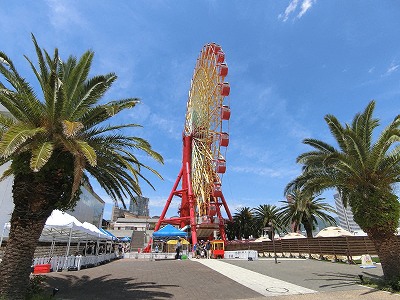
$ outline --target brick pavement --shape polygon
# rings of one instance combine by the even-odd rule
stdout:
[[[79,271],[48,273],[49,294],[52,287],[58,287],[59,291],[55,298],[64,300],[81,299],[161,299],[175,299],[179,300],[188,299],[198,300],[227,299],[249,299],[258,300],[265,299],[282,300],[325,299],[329,300],[333,299],[396,300],[400,298],[396,295],[365,288],[356,284],[354,277],[360,270],[347,265],[305,260],[299,261],[285,262],[275,265],[273,261],[261,260],[249,262],[245,261],[223,261],[234,265],[319,291],[314,294],[266,297],[211,269],[197,262],[188,260],[171,260],[149,261],[134,259],[121,259],[105,265]],[[379,269],[369,269],[375,271],[379,277]],[[300,279],[298,273],[302,274]]]

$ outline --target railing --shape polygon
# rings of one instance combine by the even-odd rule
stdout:
[[[117,253],[106,253],[108,254],[92,255],[83,256],[79,255],[75,256],[74,255],[66,256],[42,257],[38,257],[34,259],[33,263],[33,267],[39,265],[50,264],[53,271],[72,270],[79,270],[82,268],[91,267],[99,265],[108,262],[117,258]]]
[[[341,257],[346,257],[350,262],[356,256],[360,256],[364,254],[376,255],[377,253],[373,243],[367,236],[350,236],[346,237],[328,237],[293,239],[289,239],[275,240],[275,250],[272,241],[265,241],[257,243],[253,242],[229,242],[224,249],[228,251],[243,250],[256,250],[260,256],[271,256],[276,252],[278,256],[291,257],[314,257],[333,256],[334,258]],[[400,237],[398,237],[398,242],[400,245]]]

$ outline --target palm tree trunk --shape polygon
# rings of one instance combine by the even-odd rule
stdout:
[[[26,290],[29,283],[29,276],[36,246],[47,218],[49,214],[43,215],[42,219],[25,219],[15,210],[12,216],[10,235],[2,262],[0,266],[0,276],[1,280],[0,287],[0,295],[4,296],[8,299],[25,299]]]
[[[384,275],[385,280],[391,281],[395,280],[399,280],[400,276],[400,259],[399,246],[397,241],[397,237],[393,233],[386,230],[377,230],[367,230],[368,236],[373,242],[377,251],[382,267]]]
[[[43,176],[38,180],[28,173],[23,175],[17,175],[14,180],[13,191],[14,209],[11,219],[11,228],[9,238],[2,263],[0,265],[0,298],[3,297],[14,300],[25,299],[26,292],[28,285],[32,262],[37,244],[45,223],[53,209],[51,193],[55,188],[54,184],[57,180],[47,183],[43,182]]]

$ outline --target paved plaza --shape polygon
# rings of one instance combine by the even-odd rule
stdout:
[[[136,259],[121,259],[111,263],[93,268],[76,271],[53,272],[48,274],[49,291],[56,286],[59,290],[55,299],[162,299],[187,299],[200,300],[209,299],[248,299],[259,300],[263,299],[284,300],[323,299],[375,299],[379,300],[394,299],[400,300],[400,296],[367,288],[359,285],[359,275],[378,278],[382,276],[382,270],[380,265],[372,269],[362,269],[358,266],[322,261],[298,259],[280,259],[277,265],[272,259],[263,259],[254,261],[240,260],[209,260],[205,259],[181,260],[157,260],[153,261]]]

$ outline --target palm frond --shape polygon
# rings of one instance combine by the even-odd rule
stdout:
[[[16,124],[10,128],[7,132],[5,132],[0,142],[0,156],[4,158],[8,157],[14,153],[19,147],[29,139],[33,138],[35,135],[46,132],[45,128],[40,127],[38,128],[33,128],[25,124]]]
[[[31,159],[30,164],[31,169],[35,172],[37,172],[47,163],[53,152],[55,144],[51,142],[45,142],[37,146],[37,148],[32,149],[32,155]]]

